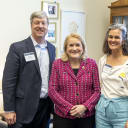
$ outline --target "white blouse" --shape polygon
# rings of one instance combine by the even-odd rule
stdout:
[[[102,94],[107,98],[116,98],[124,96],[128,96],[128,59],[123,65],[115,66],[111,66],[107,64],[106,63],[107,55],[104,55],[99,61],[99,73],[101,85],[101,94]]]

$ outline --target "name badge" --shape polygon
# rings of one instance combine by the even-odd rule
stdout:
[[[34,53],[35,52],[30,52],[28,53],[24,53],[24,55],[26,62],[27,62],[31,61],[36,60]]]
[[[105,64],[103,68],[103,72],[108,73],[106,74],[110,74],[112,69],[112,66],[111,66],[107,64]]]

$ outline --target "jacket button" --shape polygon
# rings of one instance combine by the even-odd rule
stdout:
[[[79,93],[75,94],[78,96],[79,96]]]

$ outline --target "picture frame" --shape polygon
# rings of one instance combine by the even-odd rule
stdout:
[[[42,1],[41,4],[41,10],[45,11],[47,14],[49,19],[58,19],[59,11],[59,4],[55,2]]]
[[[61,10],[61,18],[60,16],[61,20],[61,39],[60,43],[61,45],[60,52],[62,55],[63,51],[64,41],[67,36],[72,33],[76,33],[80,35],[86,44],[85,39],[85,30],[86,16],[85,12],[78,11],[66,10]],[[72,19],[71,17],[72,15]]]
[[[50,22],[48,28],[48,32],[46,36],[46,40],[52,43],[56,43],[56,35],[57,37],[56,32],[57,34],[56,29],[56,22]]]

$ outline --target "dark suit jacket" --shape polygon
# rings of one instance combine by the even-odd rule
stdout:
[[[4,107],[5,111],[15,111],[17,115],[17,120],[23,123],[29,123],[33,118],[37,110],[39,102],[40,97],[41,85],[41,81],[42,81],[40,72],[39,65],[37,57],[33,43],[30,37],[22,41],[15,43],[13,43],[10,47],[9,52],[7,56],[4,70],[3,77],[3,84],[2,82],[3,87]],[[47,46],[50,60],[49,61],[50,63],[49,68],[51,72],[52,61],[53,62],[55,58],[55,47],[51,44],[48,42],[47,41]],[[36,59],[32,61],[26,62],[24,55],[24,53],[29,53],[33,51],[36,58]],[[49,112],[51,111],[49,108]]]

